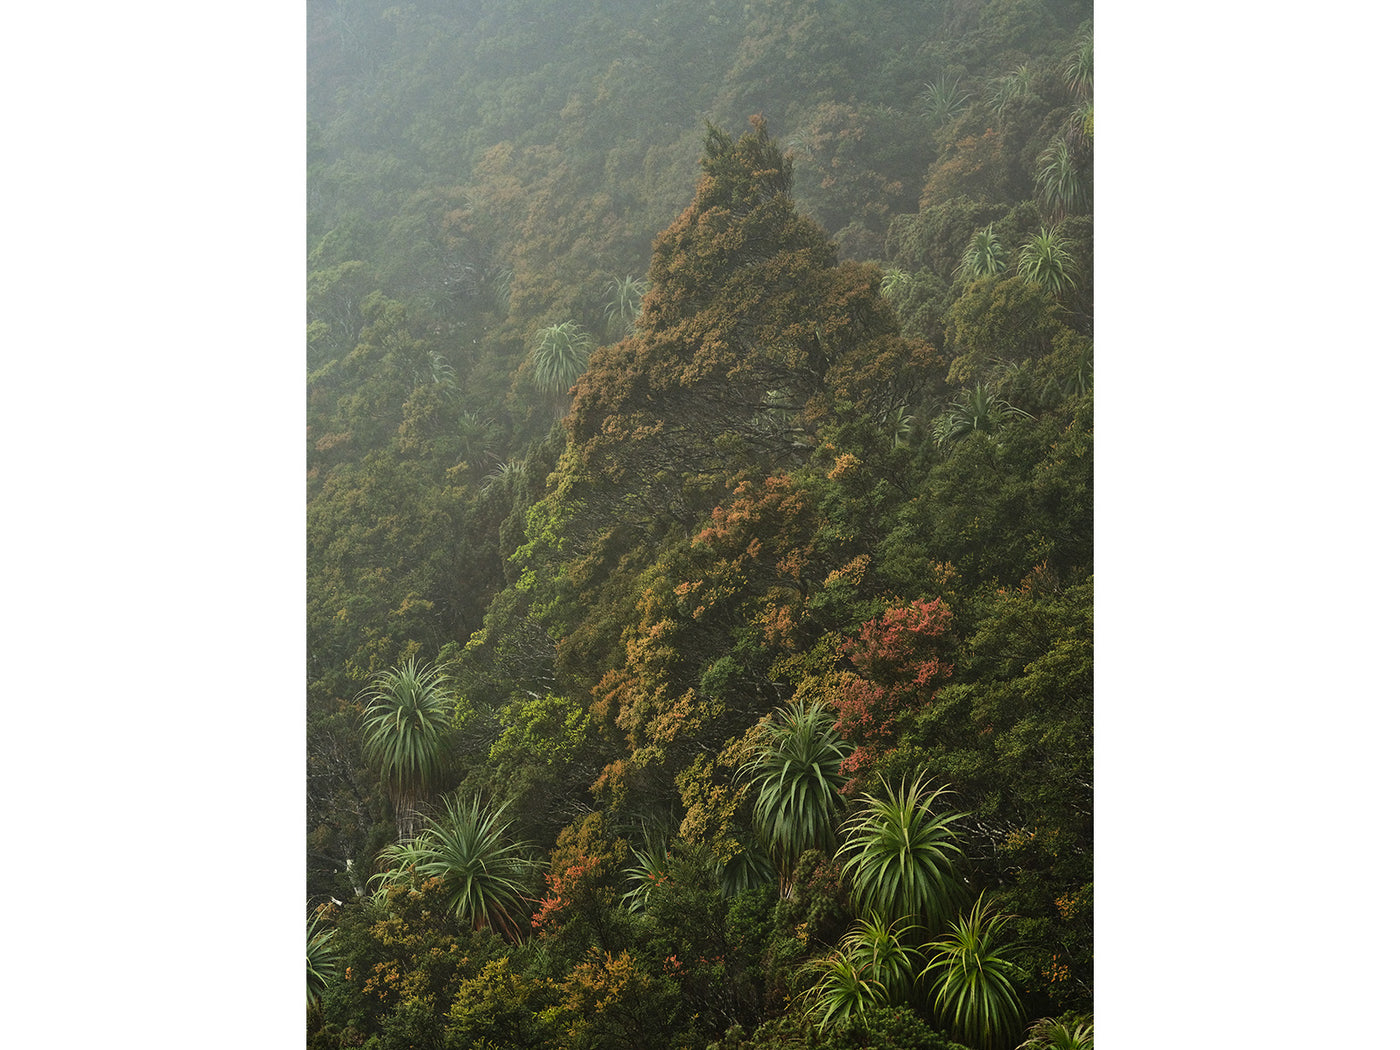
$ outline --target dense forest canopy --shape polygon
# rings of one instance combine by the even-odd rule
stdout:
[[[1091,1047],[1093,998],[1093,8],[1076,0],[503,0],[496,2],[309,0],[307,88],[307,869],[309,1047]]]

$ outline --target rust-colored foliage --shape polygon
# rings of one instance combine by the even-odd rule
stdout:
[[[736,487],[732,500],[713,509],[710,524],[698,533],[693,546],[711,555],[709,577],[734,576],[739,584],[759,583],[774,588],[803,588],[804,571],[812,556],[815,519],[806,494],[789,475],[769,476],[760,484],[746,480]],[[684,585],[691,616],[698,619],[705,612],[706,582]]]
[[[876,415],[908,397],[932,372],[928,348],[899,339],[897,322],[878,290],[882,273],[872,265],[837,264],[834,246],[818,225],[797,213],[790,196],[791,163],[769,139],[762,119],[755,119],[753,130],[736,140],[711,127],[695,199],[655,243],[647,293],[634,337],[597,351],[578,385],[567,427],[585,475],[615,504],[636,506],[644,516],[696,525],[732,479],[776,473],[805,461],[816,442],[816,427],[838,412]]]
[[[569,1046],[640,1047],[653,1045],[658,1032],[665,1031],[671,1026],[674,996],[664,982],[648,974],[627,950],[616,954],[593,951],[557,985],[562,1000],[555,1018],[567,1036]]]
[[[893,745],[896,722],[903,715],[912,714],[933,700],[937,684],[951,674],[951,665],[939,657],[940,640],[951,620],[951,612],[939,599],[914,601],[888,608],[878,617],[864,623],[858,635],[842,644],[840,652],[856,667],[857,675],[837,704],[837,729],[857,746],[841,767],[842,772],[855,778],[867,769],[877,754]]]
[[[980,134],[970,134],[958,140],[930,170],[920,198],[920,209],[929,209],[961,195],[996,201],[1012,199],[1012,177],[1011,160],[1005,150],[1002,135],[994,129],[987,128]]]
[[[575,917],[596,929],[603,925],[606,911],[618,901],[615,883],[628,850],[623,839],[608,836],[601,813],[593,812],[571,823],[560,832],[551,860],[550,871],[545,874],[546,891],[531,922],[532,928],[542,936],[558,930]]]

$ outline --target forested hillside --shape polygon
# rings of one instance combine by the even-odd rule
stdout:
[[[1093,7],[1083,0],[426,0],[389,7],[368,0],[308,2],[307,817],[308,1046],[674,1048],[1091,1046],[1093,998]]]

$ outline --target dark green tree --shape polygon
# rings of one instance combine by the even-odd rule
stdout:
[[[928,379],[928,349],[898,340],[896,321],[880,294],[881,271],[871,266],[837,263],[833,246],[819,226],[797,214],[791,195],[792,161],[769,139],[764,121],[756,118],[753,129],[736,140],[712,125],[708,128],[702,174],[693,202],[655,243],[646,307],[634,337],[600,350],[582,379],[567,426],[588,481],[606,500],[611,517],[634,515],[639,519],[693,526],[716,504],[727,478],[747,469],[767,473],[804,461],[815,442],[817,426],[835,411],[885,412]],[[775,409],[787,413],[787,425],[774,427]]]

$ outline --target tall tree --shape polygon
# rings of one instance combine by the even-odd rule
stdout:
[[[815,429],[842,403],[870,413],[909,399],[909,390],[927,380],[931,349],[898,340],[895,316],[879,294],[882,272],[872,266],[836,263],[834,247],[817,224],[797,214],[791,195],[792,161],[768,136],[764,121],[755,117],[753,129],[737,139],[710,125],[695,200],[655,243],[646,311],[639,320],[635,336],[598,352],[580,382],[568,428],[587,478],[605,494],[610,511],[692,526],[716,504],[726,478],[746,468],[766,472],[803,462],[815,442]],[[785,426],[774,426],[775,414],[786,413]]]

